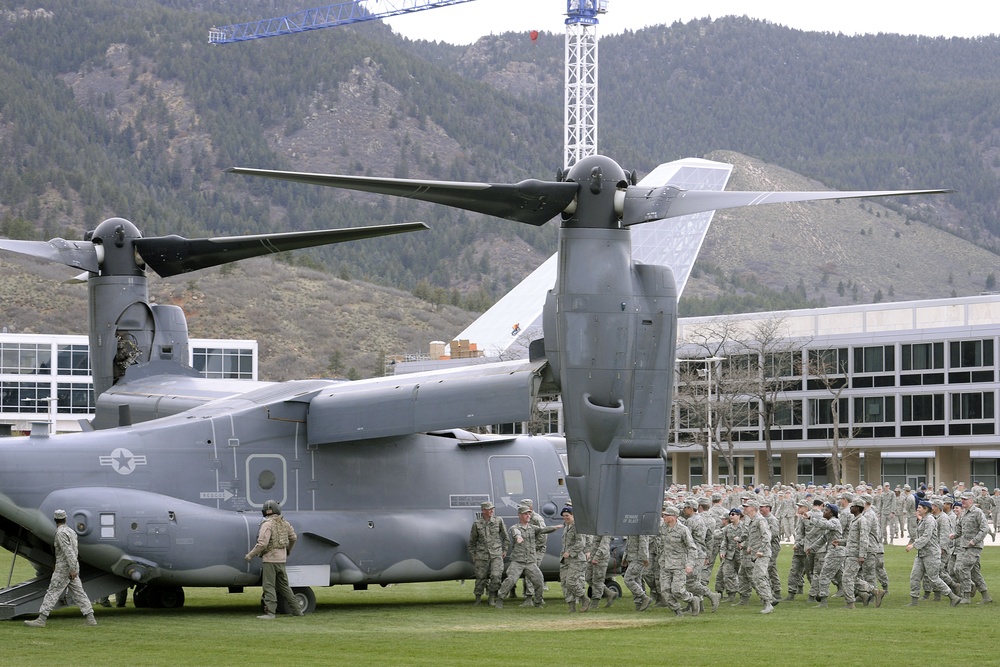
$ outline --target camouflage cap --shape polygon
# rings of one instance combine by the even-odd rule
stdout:
[[[697,500],[693,498],[687,498],[683,503],[682,508],[689,508],[697,510],[698,506]]]
[[[481,503],[481,510],[489,510],[494,509],[495,505],[490,501],[486,501]]]
[[[966,491],[961,494],[961,499],[964,500],[973,500],[975,499],[975,495],[970,491]]]
[[[873,500],[873,497],[869,494],[865,493],[860,496],[861,500],[863,500],[865,504],[872,504]]]
[[[673,505],[668,505],[663,508],[662,515],[679,516],[679,511],[677,507]]]
[[[723,497],[721,493],[712,493],[711,495],[711,499],[713,502],[720,501],[724,498]]]
[[[933,506],[943,510],[944,504],[944,499],[936,497],[930,501]]]
[[[810,507],[810,503],[803,499],[796,502],[797,507]]]
[[[743,507],[752,507],[756,509],[760,507],[759,501],[753,498],[749,498],[743,501]]]
[[[533,501],[530,499],[522,499],[520,502],[521,505],[525,505],[532,509],[533,506]]]
[[[855,498],[851,503],[852,508],[853,507],[858,507],[863,509],[865,505],[864,501],[859,497],[860,498]]]
[[[53,514],[53,518],[56,520],[67,520],[67,514],[65,510],[61,509],[56,509]]]
[[[532,511],[532,509],[529,505],[522,504],[518,506],[518,512],[519,514],[528,513]]]

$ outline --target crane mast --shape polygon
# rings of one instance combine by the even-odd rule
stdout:
[[[251,22],[210,28],[208,42],[214,44],[225,44],[289,34],[374,20],[446,6],[461,4],[474,0],[349,0],[344,2],[299,12],[294,14]]]
[[[564,165],[567,169],[581,159],[597,153],[598,61],[598,39],[597,35],[598,15],[607,12],[608,0],[567,0],[565,51],[564,160]]]

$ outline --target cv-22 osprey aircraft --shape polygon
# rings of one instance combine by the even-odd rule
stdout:
[[[542,337],[532,342],[528,359],[351,382],[309,380],[274,383],[203,379],[185,365],[188,341],[185,317],[179,308],[148,303],[146,270],[169,276],[281,250],[417,229],[422,224],[229,238],[144,237],[132,223],[116,217],[105,221],[84,241],[0,241],[0,248],[85,270],[89,291],[90,358],[98,411],[88,430],[74,434],[26,436],[0,439],[0,544],[34,564],[42,577],[0,592],[0,616],[37,612],[52,562],[53,510],[63,508],[79,537],[83,581],[91,598],[136,585],[135,599],[141,606],[179,606],[185,586],[226,587],[233,591],[260,584],[260,565],[243,560],[256,538],[260,509],[268,498],[278,500],[300,537],[289,564],[291,584],[308,612],[316,606],[311,586],[367,585],[469,578],[474,574],[467,548],[469,529],[481,501],[492,500],[510,518],[519,499],[532,497],[544,518],[558,519],[558,507],[571,498],[579,530],[594,534],[650,534],[657,528],[664,489],[664,460],[674,368],[677,292],[671,267],[633,261],[630,236],[635,226],[731,207],[779,202],[939,193],[944,190],[778,193],[701,191],[637,179],[608,157],[592,156],[559,173],[556,180],[497,184],[352,177],[236,168],[232,172],[418,199],[534,225],[561,220],[556,283],[544,299]],[[539,391],[562,393],[565,438],[473,435],[464,428],[528,419]],[[549,578],[559,571],[555,545],[542,563]],[[564,445],[568,464],[557,453]]]

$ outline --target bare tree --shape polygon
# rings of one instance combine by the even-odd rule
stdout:
[[[802,349],[808,344],[808,340],[791,338],[786,335],[786,322],[784,317],[776,316],[746,322],[746,336],[739,341],[740,351],[748,356],[751,364],[756,363],[756,367],[751,369],[755,378],[745,386],[745,394],[756,403],[764,439],[767,463],[763,482],[769,486],[773,485],[773,453],[771,432],[775,424],[776,413],[783,403],[782,398],[786,390],[801,387]]]
[[[842,399],[842,393],[848,386],[847,374],[848,360],[848,348],[830,348],[809,350],[805,376],[811,386],[825,388],[831,395],[828,403],[817,398],[813,412],[825,413],[828,409],[832,429],[829,445],[829,458],[834,478],[837,483],[843,483],[844,479],[842,462],[845,457],[859,450],[848,449],[847,445],[860,430],[849,425],[846,430],[841,427],[842,408],[846,408],[846,399]],[[815,419],[823,417],[816,415]]]

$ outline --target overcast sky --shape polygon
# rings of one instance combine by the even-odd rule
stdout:
[[[760,0],[753,2],[734,0],[610,0],[607,14],[600,16],[599,35],[616,34],[626,30],[637,30],[649,25],[669,24],[707,16],[745,15],[802,30],[851,34],[888,33],[970,37],[1000,33],[1000,3],[995,0],[953,0],[949,2],[866,0],[811,1],[807,0]],[[409,38],[444,41],[456,44],[469,44],[484,35],[515,31],[537,30],[564,34],[566,0],[476,0],[462,4],[432,9],[393,18],[388,21],[395,31]],[[378,12],[379,2],[373,0],[369,8]]]

